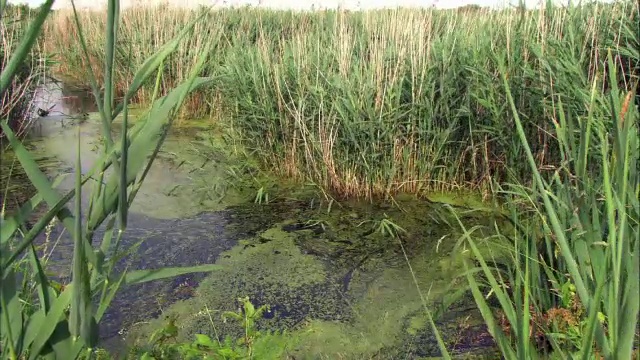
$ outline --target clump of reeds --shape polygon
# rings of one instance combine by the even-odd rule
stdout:
[[[513,229],[500,234],[513,245],[511,259],[500,259],[503,265],[496,267],[496,259],[478,251],[478,240],[473,238],[474,229],[466,229],[461,241],[462,248],[472,253],[478,267],[468,264],[467,278],[475,298],[490,331],[506,359],[531,359],[550,355],[554,358],[609,359],[631,359],[638,355],[638,317],[640,306],[640,176],[637,165],[640,160],[639,112],[634,103],[636,91],[619,88],[613,49],[604,47],[602,51],[608,55],[606,67],[600,69],[590,81],[590,91],[585,91],[579,82],[566,82],[563,91],[550,94],[550,101],[544,105],[553,118],[555,140],[561,161],[550,176],[544,176],[538,166],[524,127],[526,123],[520,114],[507,78],[508,72],[505,64],[508,54],[501,50],[493,60],[499,65],[502,85],[506,91],[508,108],[513,114],[519,139],[524,151],[523,161],[530,168],[533,179],[530,187],[515,183],[499,189],[511,198]],[[559,54],[554,63],[543,63],[552,73],[554,79],[568,78],[581,72],[570,51],[562,51],[562,42],[546,50]],[[628,38],[637,42],[639,35],[629,28],[622,28]],[[500,311],[496,314],[485,297],[496,297],[495,305]],[[604,79],[612,87],[603,92],[600,87]],[[569,96],[579,101],[568,102]]]
[[[202,70],[216,77],[216,87],[193,98],[186,115],[199,116],[209,113],[210,104],[219,104],[224,117],[243,134],[244,140],[265,167],[297,179],[311,181],[342,196],[368,197],[392,195],[401,192],[421,194],[427,191],[470,189],[491,192],[491,183],[505,181],[513,175],[528,180],[532,171],[523,163],[524,150],[518,138],[513,113],[506,107],[507,95],[499,81],[498,70],[490,58],[498,48],[509,51],[505,64],[507,79],[538,168],[547,174],[562,161],[554,134],[553,112],[549,111],[553,96],[575,86],[588,93],[594,76],[605,65],[605,46],[613,51],[615,67],[626,69],[615,79],[626,89],[632,88],[630,60],[634,45],[620,29],[633,26],[638,4],[630,1],[611,4],[594,4],[569,11],[565,8],[460,11],[452,10],[386,10],[359,12],[328,11],[303,13],[254,9],[225,9],[209,12],[206,22],[165,65],[161,86],[168,86],[184,77],[183,69],[204,44],[213,42],[216,50],[215,66]],[[159,40],[172,34],[194,15],[187,10],[166,7],[136,8],[124,12],[122,45],[116,56],[123,79],[131,76],[127,69],[155,47]],[[88,69],[76,54],[80,51],[63,34],[74,34],[65,28],[68,16],[61,11],[47,27],[51,49],[64,49],[60,68]],[[81,16],[88,29],[103,29],[103,19],[89,11]],[[90,54],[100,55],[99,34],[103,32],[88,30]],[[579,100],[569,95],[561,97],[574,117],[582,114]],[[567,67],[566,60],[576,67],[559,73],[555,70]],[[602,82],[599,89],[606,92],[612,84]],[[143,101],[147,90],[137,99]]]
[[[40,44],[36,44],[31,50],[23,62],[17,65],[16,73],[6,91],[0,97],[0,119],[7,119],[18,135],[24,134],[28,128],[31,112],[33,111],[32,104],[36,85],[45,71],[45,62]],[[7,5],[2,12],[2,24],[0,28],[0,69],[4,70],[7,66],[10,58],[17,48],[26,31],[27,25],[33,16],[32,10],[27,5]],[[0,139],[3,133],[0,129]]]
[[[114,53],[115,75],[116,82],[113,84],[116,98],[122,98],[138,67],[161,46],[174,37],[200,14],[195,11],[171,8],[163,6],[129,8],[122,11],[118,46]],[[89,70],[93,70],[97,84],[103,86],[105,79],[103,58],[107,23],[101,10],[86,10],[78,12],[86,43],[86,56],[84,56],[85,49],[80,46],[78,31],[74,23],[73,12],[69,9],[61,9],[52,15],[45,28],[45,47],[51,53],[57,55],[59,63],[56,69],[59,74],[64,76],[65,80],[87,85],[89,81]],[[184,39],[163,65],[158,91],[162,95],[189,77],[191,68],[206,48],[216,49],[215,41],[220,32],[212,30],[212,22],[205,19],[195,25],[193,36]],[[203,97],[204,92],[196,92],[187,99],[184,107],[191,117],[201,117],[209,114],[212,108]],[[154,93],[155,85],[154,81],[149,81],[129,100],[133,103],[147,103]]]
[[[92,169],[81,169],[80,130],[78,136],[74,189],[61,195],[56,188],[56,181],[52,181],[43,173],[34,157],[17,136],[6,118],[0,120],[7,142],[36,193],[12,214],[1,213],[0,253],[0,358],[10,360],[45,358],[67,359],[94,358],[93,352],[99,339],[98,324],[119,289],[124,286],[196,271],[210,271],[215,267],[205,265],[197,267],[115,271],[115,264],[122,258],[132,254],[136,247],[121,249],[121,239],[127,227],[128,211],[154,160],[180,107],[190,92],[209,83],[211,79],[198,76],[209,57],[209,46],[195,59],[187,78],[163,96],[151,96],[151,105],[134,127],[128,128],[128,102],[148,79],[158,79],[162,71],[162,65],[183,39],[189,36],[200,17],[196,17],[143,62],[124,91],[124,99],[116,100],[113,88],[118,79],[113,58],[118,49],[119,0],[109,0],[104,42],[104,92],[97,84],[93,71],[88,72],[103,129],[102,152]],[[71,283],[59,287],[47,274],[43,257],[38,252],[34,241],[43,235],[47,236],[47,227],[56,217],[73,240],[73,259],[70,267]],[[6,93],[38,38],[43,24],[51,11],[54,0],[47,0],[34,15],[15,49],[10,55],[0,74],[0,96]],[[27,221],[42,202],[49,208],[30,227]],[[86,183],[94,179],[88,209],[83,208],[82,193],[87,191]],[[112,138],[114,119],[122,113],[121,138]],[[75,19],[80,48],[86,49],[80,23]],[[98,245],[94,233],[99,226],[104,226],[105,234]],[[4,0],[0,5],[1,16],[5,5]],[[73,207],[68,204],[75,198]]]

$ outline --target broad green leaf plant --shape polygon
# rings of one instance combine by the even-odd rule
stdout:
[[[119,0],[109,0],[107,8],[107,32],[104,57],[105,81],[104,92],[99,88],[94,74],[90,70],[91,85],[102,124],[104,141],[102,155],[93,168],[83,174],[80,169],[81,151],[78,141],[74,189],[62,195],[55,189],[56,181],[50,181],[40,169],[34,158],[9,126],[7,119],[1,119],[0,125],[12,149],[37,193],[11,216],[2,219],[0,238],[0,274],[2,281],[0,292],[0,359],[72,359],[91,356],[99,338],[98,324],[120,287],[193,272],[215,271],[215,265],[115,272],[115,263],[136,248],[120,249],[120,242],[127,227],[128,210],[135,198],[185,98],[194,90],[208,85],[213,79],[198,76],[207,62],[212,43],[199,56],[188,79],[158,98],[163,64],[183,39],[191,34],[195,25],[202,17],[196,18],[173,39],[164,45],[139,68],[123,99],[117,103],[114,93],[114,54],[118,45]],[[74,240],[71,282],[61,290],[49,280],[33,242],[55,217],[62,224]],[[0,95],[5,92],[21,63],[25,60],[53,6],[54,0],[47,0],[40,8],[25,36],[0,75]],[[151,106],[133,127],[129,127],[128,102],[144,84],[155,79],[155,90]],[[49,209],[30,229],[26,229],[26,220],[43,201]],[[78,15],[74,6],[74,16],[85,58],[88,63],[88,55]],[[122,115],[120,140],[111,136],[115,118]],[[82,209],[81,198],[88,184],[92,183],[88,209]],[[105,229],[104,236],[98,244],[94,238],[95,230],[103,225]],[[35,286],[36,292],[26,292],[25,280]],[[1,1],[0,13],[6,5]]]

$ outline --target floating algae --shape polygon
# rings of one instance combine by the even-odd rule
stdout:
[[[470,338],[486,336],[486,331],[477,327],[479,319],[471,297],[461,297],[466,285],[465,280],[461,278],[464,255],[455,253],[456,231],[446,224],[447,216],[440,206],[426,203],[404,212],[385,206],[380,209],[373,207],[347,208],[327,214],[302,207],[290,212],[291,218],[241,241],[232,249],[221,254],[217,263],[221,268],[202,282],[191,299],[178,303],[165,311],[165,316],[176,317],[181,328],[179,340],[191,340],[196,333],[237,337],[243,333],[238,324],[222,322],[220,315],[222,311],[237,310],[238,298],[248,296],[255,305],[270,304],[272,309],[258,323],[259,329],[288,330],[295,342],[288,352],[297,359],[338,358],[349,359],[372,358],[413,358],[439,355],[438,347],[425,317],[425,303],[435,315],[448,345],[457,346],[460,337]],[[408,231],[398,238],[384,236],[380,231],[380,219],[398,219],[397,224]],[[474,344],[466,344],[465,352],[490,347],[491,343],[479,341]],[[156,319],[149,328],[157,328],[164,319]],[[144,340],[146,331],[142,327],[139,340]],[[369,213],[368,219],[358,214]]]
[[[321,285],[327,281],[327,273],[322,262],[313,256],[303,254],[295,244],[293,235],[285,232],[277,227],[273,227],[256,236],[242,241],[232,249],[221,254],[217,263],[221,268],[202,282],[196,291],[195,297],[177,304],[165,313],[169,316],[176,314],[178,319],[177,325],[182,328],[181,336],[185,339],[191,339],[195,333],[211,328],[209,316],[205,311],[205,307],[215,312],[235,310],[238,298],[248,296],[256,304],[271,304],[272,308],[270,317],[275,328],[291,327],[300,321],[299,314],[307,314],[321,316],[323,312],[335,312],[335,298],[325,297],[323,302],[320,296],[322,289]],[[236,334],[241,330],[234,324],[219,323],[219,317],[215,315],[214,324],[219,332]]]

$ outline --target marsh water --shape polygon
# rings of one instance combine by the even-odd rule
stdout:
[[[425,304],[432,310],[450,348],[461,356],[492,357],[493,344],[460,277],[462,251],[454,248],[460,233],[450,209],[438,202],[412,199],[376,203],[333,201],[317,193],[288,187],[275,180],[267,190],[272,194],[270,201],[255,201],[257,189],[264,186],[254,180],[229,177],[238,163],[224,149],[224,143],[215,142],[213,130],[201,125],[197,128],[179,128],[172,132],[131,208],[123,245],[128,247],[144,239],[128,265],[132,270],[215,263],[221,267],[216,272],[187,275],[122,289],[100,324],[103,346],[116,352],[137,341],[142,341],[171,317],[178,327],[180,340],[192,339],[195,333],[223,336],[241,334],[238,325],[222,321],[220,312],[238,309],[238,299],[247,295],[255,305],[269,304],[271,308],[258,323],[260,329],[287,330],[296,341],[289,353],[297,359],[338,358],[418,359],[438,356],[437,343],[426,319]],[[81,167],[84,172],[96,161],[101,128],[88,92],[51,82],[40,89],[37,106],[51,112],[36,121],[27,144],[31,150],[56,160],[56,166],[47,166],[46,171],[51,178],[74,172],[78,133],[81,146]],[[46,267],[64,282],[67,278],[72,252],[72,242],[59,226],[54,226],[44,242],[49,259]],[[459,207],[458,214],[468,226],[490,224],[490,213]],[[385,234],[385,224],[395,223],[405,229],[396,237]],[[68,176],[60,184],[61,191],[73,187],[73,176]],[[455,204],[454,195],[442,196]]]

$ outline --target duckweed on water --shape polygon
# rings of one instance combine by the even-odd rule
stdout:
[[[294,218],[280,223],[260,233],[240,241],[238,245],[220,255],[217,262],[223,268],[202,281],[193,298],[178,303],[166,310],[165,316],[175,317],[180,330],[179,339],[188,340],[198,333],[221,337],[225,335],[240,336],[243,330],[235,324],[224,323],[219,315],[224,311],[235,310],[238,298],[248,296],[255,305],[270,304],[271,309],[258,324],[259,329],[290,330],[299,341],[291,353],[297,358],[367,358],[375,355],[382,359],[399,357],[436,356],[438,352],[435,340],[427,327],[423,303],[403,254],[405,250],[423,296],[432,311],[443,318],[446,340],[453,344],[470,325],[464,325],[461,319],[476,319],[472,299],[460,297],[465,283],[456,279],[461,273],[461,255],[451,256],[457,236],[446,223],[446,213],[439,205],[414,203],[403,212],[387,206],[334,210],[329,213],[305,209],[290,212]],[[376,230],[383,213],[408,231],[398,239],[386,237]],[[157,328],[164,319],[156,319],[148,328]],[[369,213],[372,218],[362,218],[361,213]],[[143,327],[138,333],[145,340]],[[474,329],[476,336],[482,330]]]
[[[220,323],[219,311],[233,311],[238,298],[248,295],[253,303],[262,304],[266,303],[272,305],[273,321],[287,321],[282,313],[296,312],[295,306],[310,306],[307,292],[326,281],[326,272],[322,263],[313,256],[302,254],[295,245],[293,236],[275,227],[268,230],[255,237],[241,241],[239,245],[221,254],[217,263],[221,266],[221,270],[204,280],[197,290],[196,297],[177,304],[168,311],[167,315],[178,314],[177,325],[182,328],[181,337],[192,338],[194,334],[211,328],[210,320],[206,314],[194,312],[204,310],[206,305],[213,312],[214,324],[224,333],[237,333],[241,330],[232,324]],[[306,305],[299,300],[307,297]],[[320,308],[322,304],[317,302],[316,307]]]
[[[146,194],[143,189],[133,210],[142,211],[156,219],[178,218],[165,235],[185,240],[186,245],[209,238],[197,224],[202,219],[222,219],[222,215],[209,217],[202,210],[216,211],[227,207],[230,223],[220,227],[221,233],[213,238],[233,239],[222,253],[207,246],[198,246],[200,253],[210,251],[207,255],[193,253],[192,257],[215,259],[221,270],[204,279],[191,298],[165,308],[163,316],[144,326],[134,326],[129,341],[141,340],[166,322],[166,316],[175,317],[179,328],[179,340],[191,341],[198,332],[210,335],[239,337],[243,331],[239,324],[221,321],[222,311],[237,311],[238,299],[247,295],[255,305],[270,304],[272,309],[257,324],[260,329],[292,331],[293,339],[299,340],[290,352],[298,358],[367,358],[375,355],[381,358],[412,358],[437,354],[435,342],[426,324],[423,305],[403,254],[405,250],[420,287],[432,311],[449,316],[452,320],[443,325],[451,342],[460,330],[457,321],[470,313],[462,304],[459,309],[445,314],[443,309],[457,298],[453,289],[465,285],[454,281],[460,274],[460,255],[450,257],[457,235],[451,229],[452,217],[441,204],[398,198],[396,204],[334,203],[329,212],[326,200],[312,200],[304,190],[289,191],[286,184],[277,184],[258,173],[252,164],[240,165],[221,138],[208,135],[199,138],[200,144],[187,134],[188,143],[178,133],[169,139],[150,175],[151,188],[164,189]],[[245,202],[252,197],[252,190],[263,185],[276,200],[263,205],[247,204],[238,207],[228,206]],[[389,221],[407,230],[399,239],[386,236],[380,231],[382,221]],[[91,119],[84,123],[83,141],[90,143],[93,123]],[[442,195],[436,201],[463,207],[455,200]],[[61,142],[48,137],[46,145],[61,150]],[[171,245],[172,252],[185,254],[180,245]],[[162,258],[164,262],[180,260],[168,255]],[[164,304],[146,304],[151,311]],[[235,182],[229,168],[239,172]],[[196,219],[194,224],[189,215],[201,213]],[[306,200],[290,201],[289,196]],[[82,157],[90,162],[91,154]],[[260,212],[270,215],[261,218]]]

